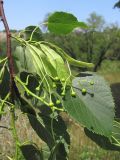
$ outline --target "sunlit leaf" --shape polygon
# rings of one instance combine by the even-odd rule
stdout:
[[[74,90],[76,93],[76,97],[72,97],[69,92],[69,90],[66,94],[64,102],[64,106],[70,116],[78,122],[82,124],[86,127],[93,132],[103,135],[108,137],[111,136],[112,131],[113,127],[114,113],[114,104],[111,92],[109,87],[103,78],[99,76],[95,75],[91,76],[81,77],[78,77],[73,80],[73,84]]]
[[[57,12],[53,13],[53,14],[49,16],[47,26],[48,24],[48,27],[49,31],[54,33],[57,34],[66,34],[70,33],[73,29],[79,27],[84,29],[88,27],[87,26],[84,22],[79,22],[75,16],[69,13],[63,12]]]

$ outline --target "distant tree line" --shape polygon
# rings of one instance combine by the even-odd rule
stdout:
[[[87,23],[90,29],[84,30],[77,29],[70,34],[66,36],[62,35],[61,36],[57,36],[48,32],[44,34],[44,39],[57,45],[64,49],[64,50],[74,58],[89,62],[93,62],[95,65],[94,71],[98,71],[97,70],[101,65],[102,61],[106,59],[113,60],[120,60],[120,29],[118,25],[116,24],[114,24],[106,25],[104,18],[102,16],[98,15],[94,12],[93,13],[92,12],[87,20]]]
[[[47,32],[47,28],[45,33],[40,32],[45,40],[53,43],[57,45],[62,48],[67,53],[74,58],[77,59],[89,62],[93,62],[95,65],[94,71],[98,71],[97,70],[101,65],[102,61],[106,59],[111,60],[120,60],[120,29],[118,25],[116,24],[106,25],[105,21],[103,17],[94,12],[92,13],[91,13],[87,20],[87,25],[90,27],[86,30],[82,30],[78,28],[76,29],[71,33],[67,35],[61,35],[57,36],[51,33]],[[1,42],[3,43],[0,42],[0,51],[3,55],[6,52],[5,41]],[[12,44],[13,52],[17,43],[13,40],[12,40]],[[11,30],[12,33],[17,33],[20,31],[15,30]],[[47,17],[45,20],[46,21]]]

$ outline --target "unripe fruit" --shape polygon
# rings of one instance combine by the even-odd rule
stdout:
[[[65,78],[62,78],[61,81],[64,82],[65,82]]]
[[[59,77],[55,77],[55,81],[59,81]]]
[[[94,85],[94,81],[90,81],[90,85]]]
[[[56,88],[57,87],[55,83],[53,83],[53,88]]]
[[[76,94],[73,90],[71,93],[71,96],[75,97],[76,95]]]
[[[60,104],[62,102],[60,100],[56,100],[56,104]]]
[[[61,90],[64,90],[64,87],[61,87]]]
[[[36,91],[39,91],[40,90],[39,85],[37,88],[36,86]]]
[[[62,91],[61,96],[65,96],[65,92],[63,92]]]
[[[82,94],[85,95],[87,91],[84,87],[82,90]]]
[[[53,107],[54,105],[53,101],[52,103],[51,101],[49,104],[50,107]]]

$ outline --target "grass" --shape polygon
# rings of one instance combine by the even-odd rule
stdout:
[[[108,73],[106,74],[111,73],[115,73],[119,72],[120,74],[120,61],[119,60],[113,61],[108,60],[104,60],[99,70],[100,73],[104,74]]]
[[[103,62],[100,69],[99,68],[98,73],[105,77],[106,80],[111,84],[116,83],[120,83],[120,61],[110,61],[107,60],[103,61]]]

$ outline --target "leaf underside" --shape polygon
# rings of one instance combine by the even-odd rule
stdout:
[[[111,134],[113,128],[114,112],[114,104],[112,96],[110,89],[105,81],[102,77],[95,75],[91,75],[93,76],[79,77],[75,78],[73,81],[73,83],[74,89],[76,93],[76,97],[71,97],[71,96],[68,91],[67,93],[64,102],[64,106],[70,116],[78,122],[82,124],[86,127],[93,132],[109,137]],[[87,90],[86,94],[82,94],[82,90],[83,88]],[[94,85],[89,84],[94,81]]]

